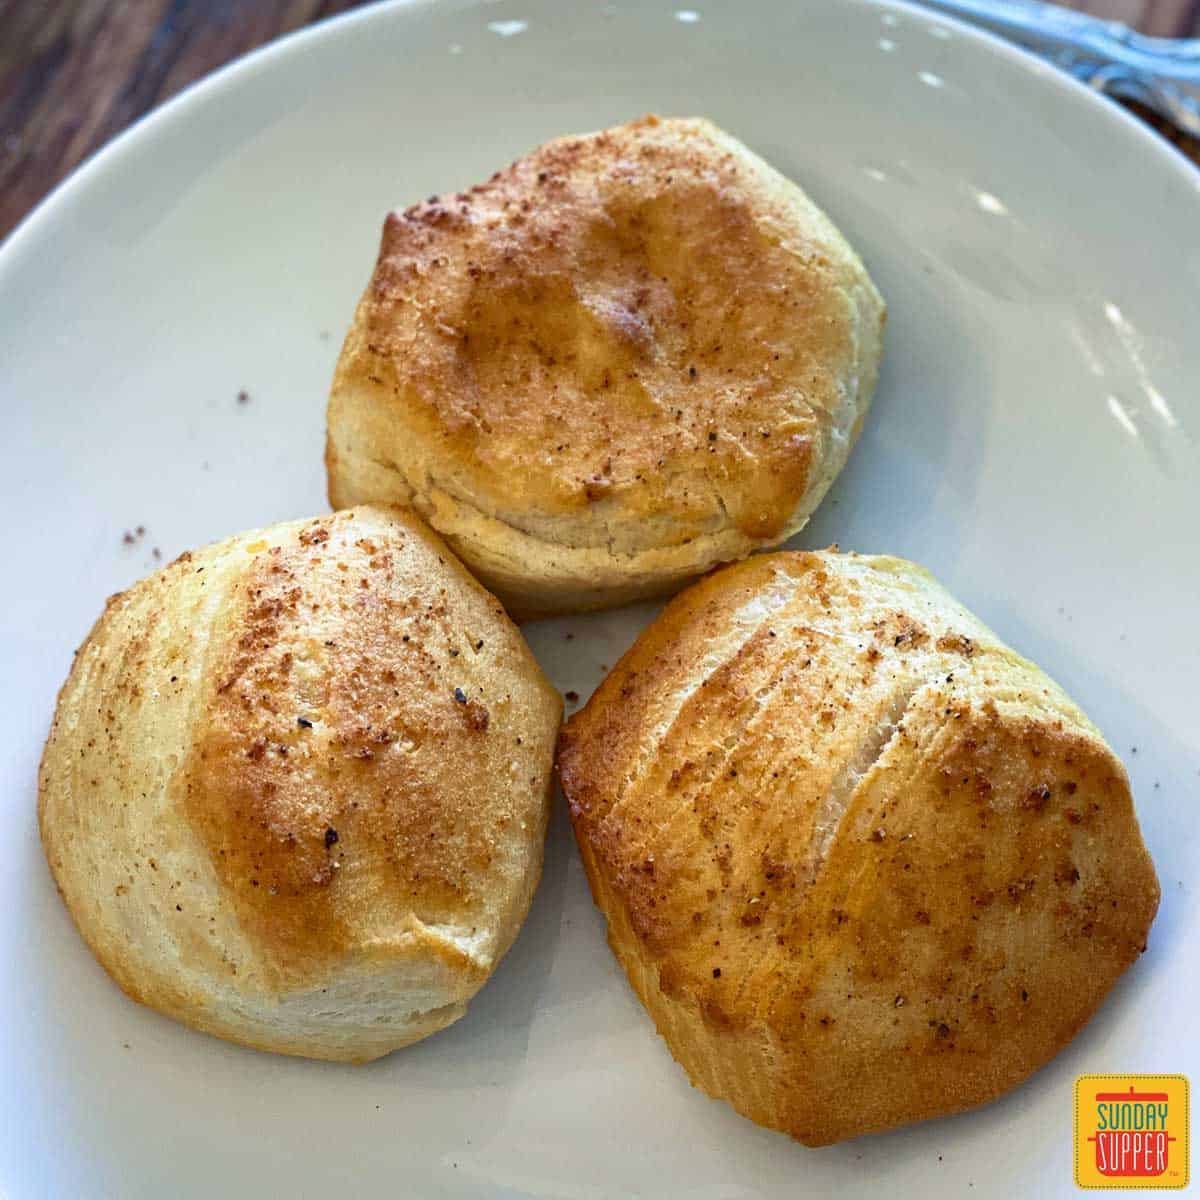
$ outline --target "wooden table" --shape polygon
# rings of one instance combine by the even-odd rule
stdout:
[[[277,36],[358,5],[364,0],[0,0],[0,239],[74,166],[143,114],[216,67]],[[1134,23],[1148,32],[1173,36],[1200,32],[1200,0],[1075,0],[1075,6]],[[1150,114],[1140,111],[1200,165],[1200,143],[1165,130]]]

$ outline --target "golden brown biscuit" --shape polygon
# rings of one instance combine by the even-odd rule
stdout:
[[[412,503],[517,617],[599,608],[672,589],[691,575],[781,541],[802,527],[845,462],[871,400],[882,343],[884,304],[853,249],[800,189],[709,121],[646,118],[601,133],[550,141],[469,192],[443,196],[388,216],[378,261],[342,351],[329,400],[327,462],[330,500],[336,508],[369,499]]]
[[[559,769],[596,902],[608,918],[610,944],[673,1053],[696,1085],[756,1121],[816,1146],[977,1105],[1017,1084],[1065,1045],[1144,946],[1160,891],[1136,821],[1124,768],[1086,716],[1037,667],[1012,652],[920,568],[902,560],[826,553],[766,555],[718,572],[678,597],[636,643],[560,737]]]
[[[64,900],[91,950],[129,996],[199,1029],[258,1048],[318,1058],[365,1061],[417,1040],[455,1021],[517,935],[539,877],[561,703],[502,609],[413,514],[399,509],[362,508],[240,535],[182,558],[112,599],[77,656],[60,698],[40,772],[39,816],[45,852]]]

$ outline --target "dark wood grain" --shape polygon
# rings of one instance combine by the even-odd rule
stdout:
[[[1131,101],[1125,106],[1154,128],[1183,154],[1200,167],[1200,140],[1189,136],[1141,104]]]
[[[0,237],[4,236],[49,190],[85,158],[149,110],[224,63],[280,35],[358,5],[363,0],[0,0]]]
[[[7,234],[46,193],[84,159],[143,114],[224,63],[280,35],[358,5],[364,0],[0,0],[0,238]],[[1157,33],[1181,34],[1194,31],[1200,0],[1070,0],[1074,6],[1121,18]],[[1173,142],[1200,165],[1200,142],[1166,131]],[[1136,110],[1158,128],[1165,127],[1144,110]]]

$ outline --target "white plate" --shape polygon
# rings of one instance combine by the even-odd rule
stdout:
[[[191,90],[102,153],[43,205],[0,251],[0,470],[7,510],[0,754],[9,859],[1,874],[0,1193],[10,1197],[284,1195],[595,1197],[636,1193],[701,1198],[851,1194],[1003,1197],[1071,1194],[1072,1083],[1080,1071],[1198,1071],[1196,935],[1200,460],[1200,175],[1130,118],[1030,58],[928,13],[852,0],[797,0],[676,11],[670,3],[563,5],[550,0],[377,7],[275,45]],[[363,1069],[258,1055],[188,1031],[124,999],[84,949],[56,896],[35,835],[35,769],[58,685],[105,596],[182,550],[252,526],[323,511],[323,401],[335,357],[390,206],[472,183],[548,136],[602,126],[647,111],[709,115],[805,185],[862,252],[891,306],[887,357],[875,409],[849,467],[799,543],[901,553],[929,566],[997,631],[1063,682],[1126,757],[1164,897],[1148,950],[1071,1048],[1010,1097],[979,1112],[814,1153],[753,1125],[688,1087],[610,957],[560,806],[535,907],[517,945],[462,1022],[435,1038]],[[646,620],[647,608],[530,626],[529,636],[556,685],[586,695]]]

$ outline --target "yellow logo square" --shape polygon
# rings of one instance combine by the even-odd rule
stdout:
[[[1183,1189],[1189,1183],[1189,1085],[1185,1075],[1082,1075],[1076,1080],[1074,1114],[1074,1174],[1077,1187],[1090,1189]]]

